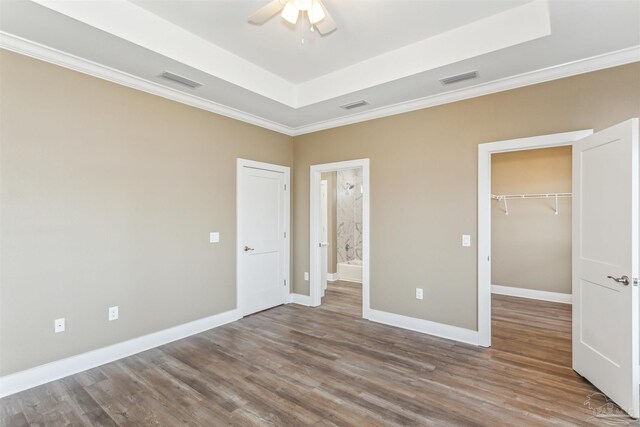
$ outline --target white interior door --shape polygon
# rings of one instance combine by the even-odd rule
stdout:
[[[328,240],[328,184],[327,180],[321,180],[321,196],[320,207],[321,211],[320,216],[320,224],[321,228],[320,232],[321,240],[320,244],[321,248],[321,276],[322,296],[324,297],[327,286],[328,262],[328,249],[329,245]]]
[[[245,166],[240,172],[242,174],[239,189],[239,204],[238,263],[239,308],[244,316],[285,303],[287,294],[284,266],[285,244],[285,180],[282,172],[259,169]]]
[[[573,348],[573,368],[634,418],[639,416],[638,297],[638,192],[639,180],[638,119],[632,119],[575,142],[573,146]]]

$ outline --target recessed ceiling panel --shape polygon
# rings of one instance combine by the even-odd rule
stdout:
[[[521,5],[532,0],[492,0],[488,1],[466,0],[371,0],[363,1],[341,0],[324,0],[324,4],[336,22],[339,29],[325,36],[309,32],[307,21],[301,19],[293,26],[277,15],[261,26],[249,24],[247,18],[252,12],[267,4],[269,0],[249,1],[227,0],[213,1],[191,0],[132,0],[135,4],[161,17],[294,83],[301,83],[367,59],[399,48]],[[305,34],[305,44],[301,43],[301,36]]]

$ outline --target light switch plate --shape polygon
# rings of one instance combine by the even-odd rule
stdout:
[[[462,246],[465,247],[470,247],[471,245],[471,236],[469,235],[462,235]]]
[[[309,274],[310,273],[306,272],[304,274],[304,280],[307,281],[309,280]]]
[[[210,243],[218,243],[220,240],[220,233],[218,232],[211,232],[210,235]]]
[[[64,332],[65,330],[65,318],[59,318],[61,319],[56,319],[54,322],[54,332],[57,333]]]

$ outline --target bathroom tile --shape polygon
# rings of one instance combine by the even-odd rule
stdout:
[[[338,171],[337,176],[337,246],[337,257],[339,262],[343,262],[362,259],[362,194],[361,190],[362,182],[362,176],[361,169],[353,170]]]

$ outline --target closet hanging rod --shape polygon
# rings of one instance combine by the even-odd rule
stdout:
[[[557,216],[559,212],[558,199],[561,198],[568,198],[572,197],[572,193],[534,193],[532,194],[522,194],[500,195],[496,195],[492,194],[491,198],[495,200],[502,201],[504,206],[505,215],[509,215],[507,200],[526,199],[540,199],[553,198],[555,201],[555,205],[554,212]]]
[[[491,195],[492,199],[498,200],[509,199],[527,199],[550,198],[556,198],[554,197],[563,198],[572,197],[572,193],[532,193],[530,194],[513,194],[497,195],[493,194]]]

